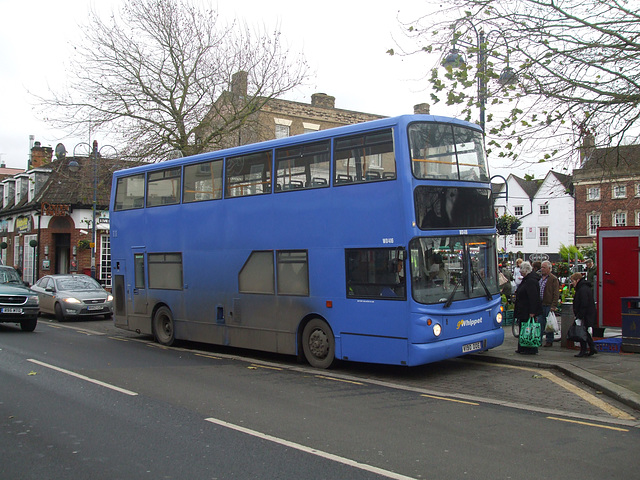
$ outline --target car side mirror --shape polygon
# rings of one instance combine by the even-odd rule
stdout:
[[[53,293],[55,291],[54,288],[50,287],[49,287],[45,288],[46,293],[47,292],[49,292]]]

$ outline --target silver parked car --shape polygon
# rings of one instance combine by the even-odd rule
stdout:
[[[113,316],[113,297],[95,279],[83,274],[56,274],[42,277],[32,288],[38,294],[41,313],[55,314],[57,320],[61,322],[70,319],[102,316],[107,319]]]

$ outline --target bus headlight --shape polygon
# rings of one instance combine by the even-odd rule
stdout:
[[[499,324],[501,324],[503,320],[503,316],[501,312],[498,312],[496,316],[496,322]]]
[[[440,324],[435,324],[433,327],[433,332],[436,337],[439,337],[441,333],[442,329]]]

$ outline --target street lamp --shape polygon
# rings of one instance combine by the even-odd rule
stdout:
[[[97,199],[98,179],[98,158],[103,148],[111,148],[115,150],[115,147],[107,144],[98,150],[98,141],[94,139],[92,147],[88,143],[84,143],[77,144],[74,148],[73,155],[74,159],[68,163],[68,167],[71,172],[77,172],[80,168],[79,163],[75,160],[76,156],[75,153],[77,147],[82,146],[88,147],[90,150],[90,155],[88,155],[93,161],[93,192],[92,215],[92,230],[91,253],[91,277],[96,279],[96,243],[97,239],[96,224]]]
[[[478,31],[473,23],[467,19],[463,19],[468,21],[476,36],[478,57],[478,99],[480,107],[480,125],[484,133],[485,130],[486,100],[487,98],[487,81],[486,77],[487,69],[487,38],[493,33],[501,33],[495,29],[485,35],[483,30]],[[442,65],[448,70],[462,68],[466,65],[466,61],[464,57],[456,48],[456,44],[461,44],[468,47],[475,47],[471,43],[461,40],[459,35],[454,34],[454,38],[452,44],[452,49],[448,55],[443,60]],[[518,80],[516,71],[509,64],[509,58],[508,45],[505,38],[502,36],[507,48],[506,61],[507,65],[502,71],[498,79],[498,83],[503,86],[516,84]]]

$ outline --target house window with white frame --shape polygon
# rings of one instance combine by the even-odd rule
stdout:
[[[599,213],[592,213],[588,215],[588,235],[591,236],[596,236],[597,234],[597,229],[600,227],[601,223],[601,217]]]
[[[636,211],[635,214],[636,222],[636,226],[640,226],[640,211]]]
[[[539,207],[540,215],[548,215],[549,213],[549,207],[548,203],[544,203],[546,204],[541,204]]]
[[[291,120],[276,118],[274,118],[275,126],[275,139],[285,138],[290,136],[290,129],[292,122]]]
[[[600,187],[589,187],[587,190],[587,201],[591,201],[600,200]]]
[[[635,195],[636,197],[640,197],[640,183],[636,184],[635,185]]]
[[[620,227],[627,226],[627,213],[625,212],[615,212],[613,215],[612,223],[614,227]]]
[[[549,244],[549,234],[548,227],[539,227],[539,246],[548,246]]]
[[[523,206],[514,206],[514,216],[518,217],[523,215]]]
[[[321,125],[308,122],[303,122],[303,133],[309,133],[313,132],[318,131],[320,130],[320,126]]]
[[[626,190],[626,185],[614,185],[612,189],[612,198],[617,199],[626,198],[627,195]]]
[[[514,244],[519,247],[523,246],[523,229],[521,228],[519,229],[518,229],[516,234],[515,235]]]

